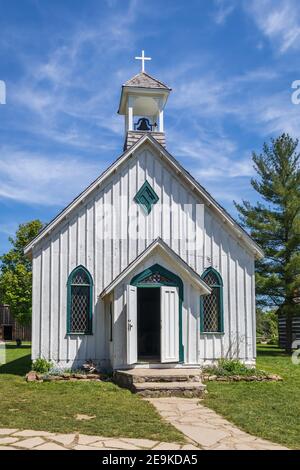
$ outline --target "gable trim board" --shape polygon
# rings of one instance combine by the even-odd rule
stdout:
[[[100,297],[102,299],[113,291],[115,287],[133,271],[148,257],[155,251],[159,252],[165,256],[170,260],[177,266],[179,270],[188,276],[192,282],[199,290],[202,295],[206,295],[211,293],[211,289],[207,285],[195,271],[178,255],[160,238],[157,238],[132,262],[101,292]]]
[[[211,210],[219,217],[230,231],[236,236],[238,240],[246,246],[257,259],[262,258],[264,254],[262,250],[252,238],[248,234],[228,213],[221,205],[217,203],[214,199],[181,165],[172,155],[149,134],[144,134],[131,148],[126,151],[93,182],[81,193],[46,226],[23,250],[26,255],[30,255],[37,244],[44,238],[50,235],[60,222],[68,219],[69,214],[78,206],[83,203],[88,196],[96,189],[102,187],[106,179],[111,175],[144,144],[148,143],[158,151],[161,157],[165,159],[174,170],[198,196],[200,196]]]

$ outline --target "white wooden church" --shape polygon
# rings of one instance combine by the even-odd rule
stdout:
[[[122,87],[118,113],[125,117],[125,140],[123,152],[114,163],[47,225],[25,250],[33,261],[32,359],[43,357],[51,360],[60,367],[78,367],[88,360],[92,360],[102,369],[198,367],[223,357],[238,358],[249,365],[255,363],[255,291],[254,268],[255,259],[262,257],[262,251],[250,237],[195,179],[182,166],[167,150],[164,125],[164,111],[171,89],[144,71],[144,52],[142,58],[142,71],[125,83]]]

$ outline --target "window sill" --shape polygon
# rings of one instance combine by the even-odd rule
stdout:
[[[224,332],[201,332],[200,330],[200,334],[203,335],[223,335],[226,333]]]
[[[84,333],[77,332],[79,333],[74,332],[70,332],[65,335],[70,336],[92,336],[93,334],[92,332]]]

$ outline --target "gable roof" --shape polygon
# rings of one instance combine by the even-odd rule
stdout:
[[[168,90],[172,90],[166,85],[148,74],[144,72],[140,72],[129,80],[122,86],[126,87],[130,87],[147,88],[151,88],[155,89],[156,88]]]
[[[159,153],[170,165],[174,170],[190,187],[208,206],[213,212],[219,216],[228,229],[232,231],[245,246],[258,258],[264,257],[263,251],[253,239],[249,235],[230,215],[221,205],[214,200],[214,199],[194,177],[182,167],[180,163],[149,133],[145,133],[133,146],[128,149],[82,192],[46,226],[42,230],[24,249],[24,254],[29,254],[35,245],[41,241],[44,237],[50,234],[57,225],[69,215],[71,211],[85,200],[97,187],[101,187],[105,180],[114,172],[144,144],[148,143],[156,149]]]
[[[206,295],[211,293],[211,289],[192,268],[159,237],[155,240],[132,262],[101,292],[100,297],[102,298],[109,294],[121,281],[141,263],[155,251],[159,251],[165,256],[172,261],[178,266],[180,270],[184,272],[200,290],[202,295]]]

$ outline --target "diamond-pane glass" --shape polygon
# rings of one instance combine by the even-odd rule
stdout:
[[[220,309],[219,300],[219,287],[212,288],[212,294],[208,295],[203,298],[203,327],[205,332],[215,332],[219,331],[219,313]]]
[[[90,333],[90,319],[91,297],[91,284],[90,279],[88,275],[84,269],[80,268],[74,272],[71,280],[71,284],[70,289],[71,289],[70,310],[70,319],[69,326],[70,332],[75,333]]]
[[[220,331],[220,311],[221,307],[220,302],[220,291],[221,287],[217,284],[219,284],[217,276],[212,272],[208,272],[206,276],[203,279],[206,284],[211,287],[212,293],[209,295],[203,297],[203,332],[216,332]]]
[[[148,284],[165,283],[170,283],[171,281],[165,277],[160,274],[159,272],[155,272],[143,280],[142,281],[143,285],[144,283]]]
[[[86,272],[82,269],[78,269],[74,274],[72,280],[72,286],[73,284],[78,285],[89,285],[90,283],[89,278]]]
[[[209,286],[218,285],[218,280],[216,275],[211,271],[209,272],[208,272],[204,278],[205,283]]]
[[[89,314],[89,294],[90,290],[89,286],[77,286],[73,285],[72,288],[71,313],[71,322],[70,327],[72,332],[83,333],[87,332],[89,328],[88,322]]]

